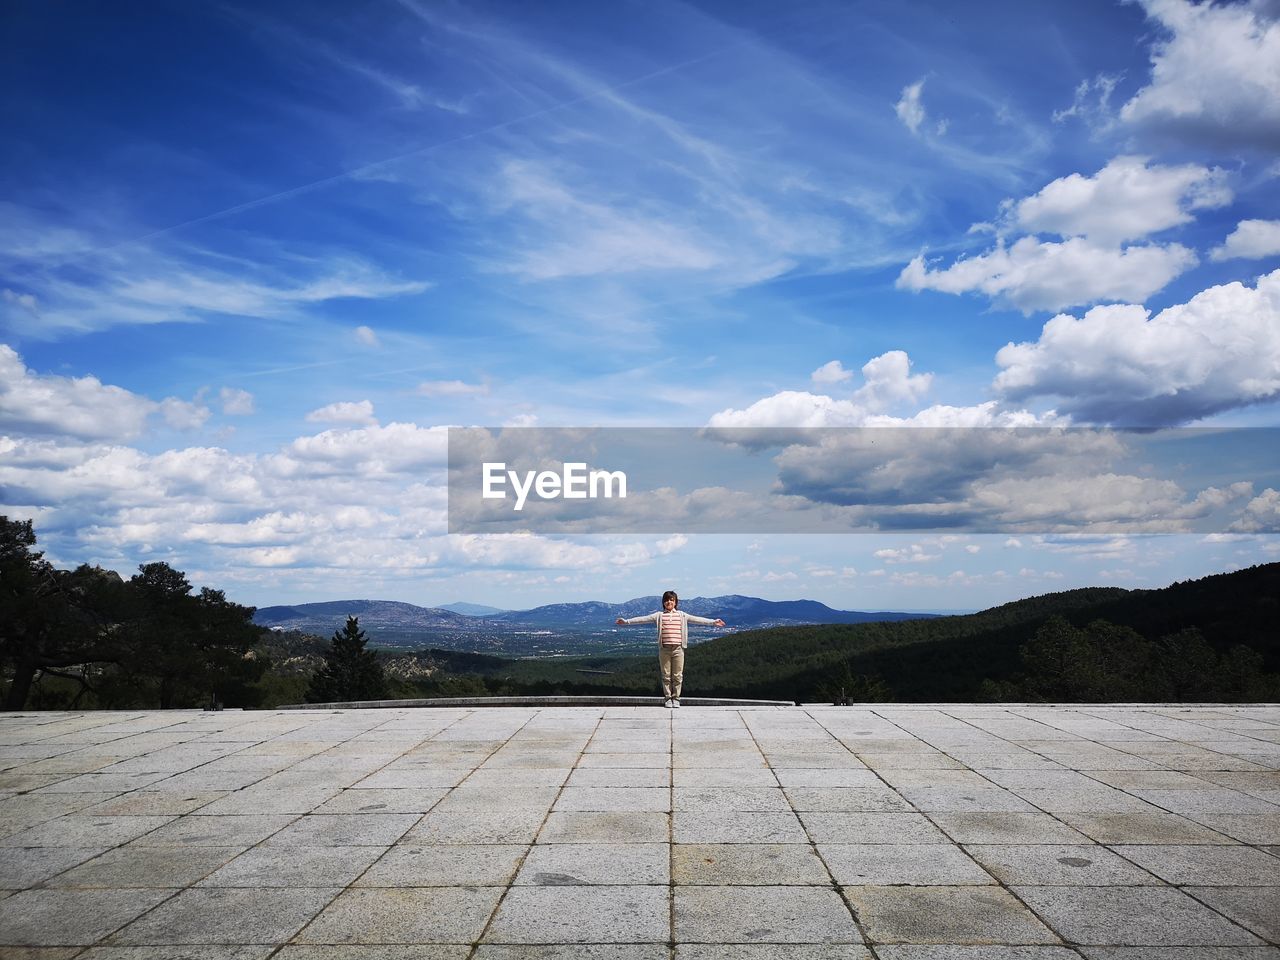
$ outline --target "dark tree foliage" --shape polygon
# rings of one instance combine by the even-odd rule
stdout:
[[[93,706],[97,707],[202,706],[216,702],[248,707],[257,703],[254,685],[268,664],[252,655],[261,630],[252,623],[253,609],[229,602],[220,591],[205,589],[194,596],[184,574],[162,563],[142,565],[138,574],[125,583],[116,573],[85,565],[71,571],[57,570],[33,549],[36,539],[31,523],[0,517],[0,675],[7,683],[2,708]]]
[[[1261,654],[1239,644],[1220,654],[1206,642],[1198,629],[1187,628],[1152,643],[1133,630],[1098,619],[1081,629],[1056,616],[1046,622],[1020,650],[1024,672],[1011,681],[988,682],[984,689],[987,699],[1042,701],[1099,702],[1133,701],[1222,702],[1262,701],[1275,698],[1280,692],[1276,677],[1263,674]]]
[[[388,684],[376,651],[366,650],[366,636],[359,628],[357,617],[349,616],[343,629],[334,633],[323,665],[312,677],[307,694],[307,701],[314,703],[363,701],[385,699],[388,695]]]

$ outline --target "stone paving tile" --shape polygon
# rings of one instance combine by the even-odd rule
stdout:
[[[437,888],[350,888],[332,901],[295,939],[300,944],[393,944],[470,943],[478,938],[503,891],[501,887],[441,887]]]
[[[1169,883],[1177,885],[1191,884],[1209,886],[1268,886],[1280,888],[1280,860],[1248,846],[1116,845],[1112,849]],[[1276,909],[1280,913],[1280,898]]]
[[[516,886],[621,885],[668,884],[670,880],[670,847],[665,843],[628,843],[624,844],[540,844],[530,849],[514,882]]]
[[[879,945],[876,952],[880,960],[1078,960],[1079,954],[1073,949],[1063,946],[1015,946],[993,945],[983,946],[961,945]]]
[[[917,813],[851,813],[805,812],[799,815],[809,838],[816,843],[870,844],[875,843],[907,843],[930,844],[945,842],[947,838],[924,815]]]
[[[948,813],[934,812],[929,818],[956,842],[986,844],[1087,843],[1090,838],[1049,815],[1036,812],[958,812]]]
[[[538,835],[538,843],[640,843],[667,842],[670,835],[670,817],[667,813],[649,812],[588,812],[554,811],[547,816],[545,825]]]
[[[672,808],[677,812],[707,813],[714,812],[767,812],[790,813],[792,808],[782,790],[776,787],[675,787],[671,793]]]
[[[689,886],[677,888],[675,894],[675,928],[677,941],[723,944],[744,943],[794,944],[862,943],[863,938],[840,895],[835,890],[805,886],[735,887]]]
[[[577,768],[569,776],[565,787],[633,787],[668,788],[671,784],[671,770],[664,768],[605,768],[591,769]]]
[[[1230,836],[1210,829],[1189,819],[1170,813],[1157,811],[1148,813],[1120,814],[1062,813],[1057,816],[1072,827],[1095,841],[1108,844],[1129,843],[1228,844],[1233,842]]]
[[[165,824],[140,838],[138,844],[153,846],[252,846],[280,830],[297,818],[291,815],[256,816],[252,815],[192,815]]]
[[[354,814],[373,813],[378,814],[425,813],[438,803],[449,792],[442,788],[408,788],[358,789],[348,788],[315,807],[312,812],[318,814]]]
[[[668,811],[671,806],[671,791],[664,787],[565,787],[554,802],[554,811],[605,812]]]
[[[762,765],[757,768],[722,769],[718,768],[682,768],[670,770],[670,774],[674,787],[776,787],[779,783],[773,771]]]
[[[187,886],[203,878],[241,852],[242,847],[155,847],[130,844],[106,852],[46,882],[46,886],[58,888],[178,888]]]
[[[1275,886],[1225,886],[1211,887],[1187,886],[1184,891],[1271,943],[1280,942],[1280,893]]]
[[[716,885],[720,886],[771,885],[830,885],[830,877],[822,862],[808,843],[788,844],[677,844],[671,848],[672,881],[678,885]]]
[[[146,960],[264,960],[272,954],[274,947],[269,945],[187,945],[183,946],[97,946],[77,955],[77,960]]]
[[[1080,947],[1080,954],[1088,960],[1280,960],[1280,948],[1270,946],[1198,947],[1086,947]]]
[[[1272,814],[1265,815],[1196,813],[1189,815],[1190,819],[1220,834],[1243,843],[1254,844],[1280,844],[1280,815]]]
[[[126,843],[176,820],[169,816],[93,816],[70,814],[46,821],[23,832],[0,841],[0,847],[81,846],[106,847]]]
[[[468,886],[505,886],[509,884],[528,848],[525,844],[473,844],[465,845],[393,846],[356,881],[356,886],[387,887]]]
[[[521,945],[481,944],[474,955],[476,960],[669,960],[669,951],[666,945],[650,944],[589,944]]]
[[[666,943],[670,937],[669,888],[658,886],[529,886],[511,887],[484,935],[485,943],[571,944],[576,943]]]
[[[54,876],[102,853],[107,848],[57,847],[40,847],[36,848],[9,848],[0,859],[0,891],[17,891],[41,884]]]
[[[91,945],[174,894],[174,890],[57,890],[39,889],[19,892],[0,900],[0,945],[35,946]]]
[[[784,792],[792,808],[797,811],[890,812],[905,812],[915,810],[905,798],[886,786],[877,785],[864,787],[785,787]]]
[[[1068,941],[1088,945],[1252,945],[1262,943],[1259,939],[1181,891],[1167,887],[1076,887],[1018,886],[1012,890]]]
[[[1005,889],[990,886],[933,887],[860,886],[843,888],[871,938],[878,943],[950,944],[958,945],[981,944],[1027,945],[1060,943],[1060,939]]]
[[[803,827],[794,813],[719,811],[694,812],[678,811],[673,814],[673,839],[676,843],[801,843],[807,840]]]
[[[202,808],[226,794],[221,791],[194,792],[185,794],[155,791],[136,791],[94,804],[82,810],[85,815],[118,816],[181,816]]]
[[[1093,886],[1138,885],[1159,885],[1161,880],[1103,846],[1095,844],[1003,844],[997,845],[967,844],[965,850],[1003,884]]]
[[[471,955],[471,944],[416,944],[412,946],[383,944],[373,945],[303,945],[289,944],[273,955],[271,960],[467,960]]]
[[[862,919],[881,960],[1055,960],[1071,955],[1110,960],[1272,958],[1280,861],[1280,708],[1058,707],[947,704],[795,709],[686,709],[680,716],[644,708],[525,708],[199,714],[194,711],[0,716],[0,777],[33,779],[34,793],[0,795],[0,878],[44,888],[0,891],[0,933],[10,915],[26,923],[31,942],[0,947],[0,960],[74,960],[50,930],[68,917],[79,957],[127,960],[385,960],[570,958],[600,960],[668,960],[674,895],[677,959],[870,960],[831,872]],[[1065,938],[1086,930],[1087,945],[1070,950],[990,874],[1026,897]],[[831,940],[826,921],[854,929],[852,941]],[[678,935],[702,925],[705,943]]]
[[[438,808],[426,815],[398,841],[404,844],[513,843],[528,843],[532,841],[547,814],[541,809],[513,808],[508,810],[494,809],[468,812],[459,810],[442,811]]]
[[[383,846],[287,846],[263,844],[244,852],[200,882],[199,887],[346,887],[388,849]]]
[[[873,960],[873,956],[866,947],[853,944],[812,945],[808,944],[786,944],[784,948],[771,944],[676,944],[675,960],[777,960],[781,956],[789,960]]]
[[[827,864],[836,882],[842,885],[982,885],[994,883],[992,876],[961,849],[948,843],[934,844],[837,844],[817,843],[817,850]]]
[[[387,846],[394,843],[422,818],[416,814],[365,813],[361,814],[311,814],[300,817],[284,828],[270,836],[266,843],[270,845],[302,845],[352,846],[360,845]]]

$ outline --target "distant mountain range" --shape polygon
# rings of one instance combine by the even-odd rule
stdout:
[[[614,619],[645,615],[661,608],[659,595],[631,599],[623,603],[589,602],[547,605],[521,611],[503,611],[475,604],[455,603],[442,607],[422,607],[398,601],[346,600],[260,608],[253,618],[258,625],[281,630],[296,630],[326,636],[341,628],[348,616],[359,617],[361,627],[373,640],[386,633],[403,642],[412,633],[421,633],[426,641],[447,633],[503,632],[525,628],[579,632],[594,632],[613,627]],[[695,615],[724,618],[730,630],[805,624],[843,624],[928,618],[927,613],[840,611],[813,600],[772,601],[738,595],[709,598],[699,597],[681,602],[681,608]]]
[[[446,610],[468,616],[487,616],[509,612],[505,609],[466,602],[455,602],[453,603],[439,605],[438,609]]]

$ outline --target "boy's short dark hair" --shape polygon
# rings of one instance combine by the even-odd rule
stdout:
[[[666,600],[670,599],[675,600],[677,609],[678,608],[679,600],[678,596],[674,590],[666,590],[662,596],[662,603],[665,604]]]

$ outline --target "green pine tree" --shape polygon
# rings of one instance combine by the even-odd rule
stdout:
[[[384,699],[388,697],[387,681],[376,651],[365,650],[366,636],[358,627],[358,617],[348,617],[345,627],[334,634],[323,665],[312,676],[306,698],[310,703],[346,702]]]

